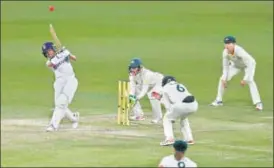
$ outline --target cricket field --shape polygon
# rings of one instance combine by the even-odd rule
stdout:
[[[147,68],[166,74],[173,75],[193,93],[199,102],[199,111],[189,118],[196,144],[188,148],[187,155],[201,167],[240,166],[256,166],[273,167],[273,23],[273,2],[163,2],[94,2],[11,2],[3,1],[1,5],[1,166],[8,166],[136,166],[144,166],[157,167],[161,158],[172,153],[172,147],[160,147],[158,143],[164,139],[162,124],[150,125],[151,111],[147,97],[142,102],[147,120],[134,123],[130,126],[120,126],[116,125],[118,79],[127,79],[129,60],[134,57],[140,57]],[[52,40],[49,31],[49,23],[52,23],[61,41],[79,59],[73,64],[80,86],[70,107],[73,111],[77,110],[81,113],[79,129],[71,131],[69,122],[64,121],[59,132],[46,133],[45,129],[49,121],[53,104],[53,73],[45,65],[46,60],[41,53],[41,47],[44,42]],[[243,73],[232,79],[225,94],[223,107],[215,108],[209,106],[216,96],[217,83],[221,73],[221,57],[223,46],[222,40],[225,35],[235,35],[238,43],[253,55],[257,62],[256,74],[255,78],[264,104],[264,110],[258,113],[252,105],[248,86],[241,88],[240,83]],[[182,138],[179,129],[178,122],[176,122],[175,130],[177,138]],[[55,5],[55,11],[49,13],[48,6]]]

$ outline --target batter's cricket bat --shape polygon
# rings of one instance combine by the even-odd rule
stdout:
[[[60,51],[62,49],[62,45],[60,41],[57,36],[52,24],[49,25],[50,29],[50,32],[54,41],[58,51]]]

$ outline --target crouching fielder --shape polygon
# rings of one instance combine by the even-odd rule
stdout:
[[[232,36],[228,36],[224,38],[225,48],[223,51],[223,73],[219,81],[218,87],[218,91],[217,96],[215,100],[211,105],[215,106],[219,106],[223,105],[222,99],[224,91],[224,90],[227,86],[227,81],[231,81],[232,77],[239,73],[243,69],[245,73],[243,80],[242,78],[241,85],[244,85],[243,86],[247,84],[249,85],[250,92],[253,103],[255,106],[257,110],[262,110],[263,106],[260,97],[254,78],[255,73],[256,63],[255,59],[241,47],[238,45],[236,45],[236,39]]]
[[[72,127],[77,129],[79,117],[79,112],[72,113],[68,107],[72,100],[76,91],[78,86],[78,82],[75,76],[70,60],[76,60],[76,57],[70,53],[67,49],[63,48],[57,53],[55,45],[51,42],[45,42],[42,47],[42,52],[45,57],[48,58],[46,65],[53,70],[55,75],[54,90],[55,101],[54,99],[55,106],[50,124],[46,131],[56,131],[59,127],[61,120],[65,117],[69,119],[73,123]]]
[[[197,167],[197,164],[187,157],[185,155],[186,150],[187,152],[188,145],[185,141],[177,140],[173,145],[174,150],[174,154],[172,155],[167,156],[162,159],[158,167],[161,168],[167,167],[172,168],[170,167],[176,168],[174,167],[181,168],[192,168]]]
[[[162,81],[162,93],[153,92],[152,95],[157,99],[161,100],[161,101],[164,105],[166,109],[166,112],[163,119],[163,126],[164,128],[165,140],[159,144],[162,146],[165,146],[170,145],[174,143],[174,138],[173,127],[172,123],[178,118],[180,119],[181,131],[184,137],[186,142],[189,144],[194,144],[192,133],[187,116],[197,111],[198,109],[198,104],[193,95],[190,94],[185,86],[179,83],[177,83],[175,78],[171,76],[165,76]]]
[[[150,70],[145,68],[142,64],[141,60],[137,58],[133,58],[129,66],[129,72],[130,90],[130,94],[129,98],[131,103],[135,104],[132,110],[134,114],[135,115],[131,116],[131,120],[144,120],[143,112],[140,104],[139,101],[141,99],[147,94],[148,98],[149,98],[152,109],[153,116],[152,123],[158,123],[162,118],[162,114],[161,105],[160,101],[151,96],[151,92],[161,89],[161,85],[163,77],[163,75],[157,72],[153,72]]]

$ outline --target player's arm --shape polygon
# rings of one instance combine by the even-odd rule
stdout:
[[[149,86],[146,82],[144,82],[142,88],[142,89],[139,95],[137,95],[136,99],[137,97],[137,101],[138,100],[142,99],[146,94],[148,92]]]
[[[131,104],[135,104],[137,100],[136,97],[135,92],[136,94],[136,82],[134,80],[134,76],[130,75],[129,76],[129,89],[130,87],[129,92],[129,100]]]
[[[131,95],[135,95],[136,91],[136,84],[134,80],[134,77],[130,75],[129,78],[130,94]]]
[[[49,66],[47,67],[52,67],[58,64],[68,57],[70,57],[70,55],[72,55],[67,49],[66,50],[64,46],[61,51],[56,54],[51,60],[50,58],[50,63],[46,64]]]
[[[52,67],[56,64],[53,64],[49,59],[46,63],[46,66],[51,68]]]
[[[74,61],[76,61],[77,57],[76,59],[76,56],[71,54],[70,56],[69,54],[70,59]]]
[[[167,92],[164,91],[162,97],[161,102],[164,106],[167,112],[171,111],[172,105],[172,103]]]
[[[64,54],[69,56],[70,60],[76,61],[77,57],[75,55],[71,54],[69,50],[68,50],[63,46],[61,50]]]
[[[47,63],[48,67],[53,67],[58,64],[64,59],[60,57],[56,55],[57,56],[54,56],[51,60],[50,58],[48,65]]]
[[[222,56],[222,61],[223,71],[222,80],[227,81],[229,70],[229,59],[227,57],[227,52],[228,51],[224,50]]]
[[[178,90],[177,89],[173,87],[176,85],[168,86],[166,85],[163,89],[163,96],[162,96],[170,106],[171,106],[171,105],[176,103],[176,100],[172,99],[171,92],[172,94],[173,89],[174,89]]]
[[[149,72],[147,73],[146,74],[142,80],[143,80],[142,90],[141,91],[137,97],[137,100],[139,100],[143,98],[145,96],[149,89],[149,86],[150,80],[154,79],[152,77],[152,75],[154,75],[153,73]]]

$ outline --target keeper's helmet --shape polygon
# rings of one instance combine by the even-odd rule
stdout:
[[[129,73],[134,73],[135,76],[139,71],[140,71],[142,67],[142,63],[141,59],[137,58],[133,58],[130,63],[128,67]],[[137,67],[137,71],[135,72],[133,72],[133,69],[136,69]]]
[[[56,48],[53,42],[45,42],[42,46],[42,53],[44,57],[48,58],[49,56],[49,50],[53,50],[55,55],[56,49]]]
[[[163,87],[167,84],[172,81],[176,81],[175,77],[171,76],[165,76],[162,80],[162,87]]]

